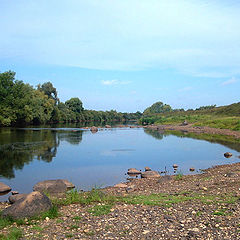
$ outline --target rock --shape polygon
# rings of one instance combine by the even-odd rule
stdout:
[[[17,191],[11,191],[12,195],[15,195],[20,193]]]
[[[109,125],[105,125],[105,128],[111,128],[111,126]]]
[[[75,187],[74,185],[67,180],[62,179],[58,179],[56,180],[48,180],[40,182],[34,185],[33,190],[35,191],[51,193],[64,193],[69,190]]]
[[[116,188],[127,188],[128,186],[126,184],[120,183],[113,186]]]
[[[98,130],[98,128],[94,126],[93,125],[90,129],[91,132],[96,133]]]
[[[141,174],[141,172],[135,168],[129,168],[127,173],[128,175],[135,174]]]
[[[185,126],[189,124],[188,123],[186,120],[184,120],[181,125],[181,126]]]
[[[75,185],[69,181],[65,179],[59,179],[62,180],[66,185],[68,190],[70,190],[76,187],[75,186]]]
[[[2,216],[5,217],[11,217],[14,219],[24,218],[29,217],[33,217],[40,214],[41,213],[49,210],[52,206],[50,199],[45,195],[41,193],[36,191],[29,194],[24,198],[17,201],[12,205],[10,207],[6,208],[2,211]]]
[[[11,204],[15,203],[16,201],[21,200],[25,198],[27,198],[25,197],[29,194],[18,194],[10,196],[9,197],[8,199]]]
[[[147,172],[142,172],[141,174],[141,178],[155,178],[160,177],[160,174],[156,171],[145,171]]]
[[[224,157],[228,158],[232,157],[232,153],[228,152],[226,152],[225,154],[224,152]]]
[[[168,175],[164,175],[166,176],[162,176],[157,182],[161,184],[162,183],[164,183],[172,180],[172,177]]]
[[[152,171],[151,168],[147,167],[145,167],[145,171]]]
[[[173,164],[173,168],[176,169],[178,168],[178,165],[177,164]]]
[[[0,194],[5,194],[11,191],[11,188],[5,184],[1,182],[0,183]]]
[[[196,170],[195,169],[194,167],[190,167],[192,168],[188,168],[190,169],[188,170],[192,172]]]
[[[229,172],[223,175],[226,177],[232,177],[236,176],[236,173],[232,172]]]

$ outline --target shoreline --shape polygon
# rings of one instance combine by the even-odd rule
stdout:
[[[184,175],[179,178],[176,175],[168,177],[162,176],[158,178],[146,179],[135,179],[126,183],[127,187],[107,187],[99,190],[107,196],[112,196],[119,200],[111,202],[102,202],[98,200],[87,205],[83,205],[79,203],[75,203],[59,206],[59,216],[52,219],[33,220],[20,225],[13,225],[19,228],[23,233],[22,239],[114,239],[133,239],[131,240],[155,239],[239,239],[239,234],[240,228],[239,224],[240,198],[240,163],[236,163],[215,166],[204,170],[202,174],[188,175]],[[6,227],[2,229],[2,234],[8,234],[12,227]],[[7,204],[0,204],[0,210],[9,205]]]
[[[227,129],[211,128],[212,127],[203,126],[199,127],[192,124],[182,125],[183,124],[176,125],[172,125],[157,125],[143,126],[143,128],[145,128],[153,130],[162,131],[160,130],[179,131],[193,133],[199,134],[203,133],[210,134],[215,134],[222,135],[231,136],[237,139],[240,139],[240,131],[235,131]]]

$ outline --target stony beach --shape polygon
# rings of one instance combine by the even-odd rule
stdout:
[[[14,225],[23,231],[22,239],[210,239],[240,239],[240,163],[233,164],[217,166],[207,169],[201,174],[181,176],[177,175],[173,176],[164,176],[153,178],[134,179],[130,181],[114,187],[109,187],[101,190],[104,194],[119,197],[120,200],[113,203],[109,206],[108,204],[101,202],[88,205],[83,205],[77,203],[59,207],[59,216],[53,219],[47,217],[42,220],[30,220],[25,219],[23,224],[17,226],[17,223],[6,227],[1,230],[2,234],[7,234]],[[10,205],[7,203],[0,203],[1,211]],[[94,209],[107,209],[98,215]]]

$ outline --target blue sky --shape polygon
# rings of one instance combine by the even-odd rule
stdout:
[[[195,108],[200,106],[213,104],[224,105],[239,101],[240,79],[240,1],[228,0],[171,0],[167,1],[159,0],[40,0],[0,0],[0,26],[1,30],[0,43],[0,73],[10,69],[17,72],[17,78],[34,86],[47,81],[51,81],[57,89],[60,98],[63,102],[72,97],[79,97],[83,102],[85,108],[98,110],[141,111],[156,101],[162,101],[176,108]]]

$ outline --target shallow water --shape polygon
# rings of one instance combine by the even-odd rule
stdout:
[[[166,168],[169,174],[173,174],[172,164],[176,164],[179,166],[178,171],[184,174],[190,174],[189,168],[193,166],[196,170],[195,173],[202,169],[210,167],[214,165],[230,163],[239,161],[239,144],[217,143],[213,143],[203,140],[198,140],[186,137],[184,134],[178,136],[151,131],[140,128],[121,128],[103,129],[94,134],[87,130],[83,130],[79,128],[66,128],[8,128],[0,129],[0,181],[10,186],[21,193],[26,193],[31,192],[33,185],[39,181],[61,178],[67,179],[74,183],[78,189],[88,190],[95,186],[102,187],[115,184],[126,180],[126,175],[127,169],[133,167],[143,170],[146,165],[155,170],[162,171]],[[224,158],[223,153],[228,151],[233,152],[233,157],[228,159]],[[0,201],[6,200],[7,196],[0,196]]]

